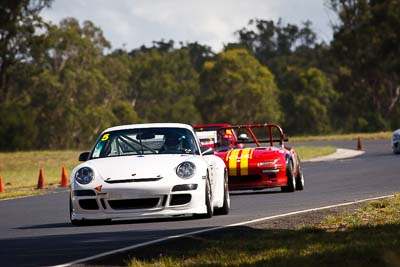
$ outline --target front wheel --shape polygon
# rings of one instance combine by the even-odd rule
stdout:
[[[210,182],[208,177],[208,175],[206,179],[205,194],[205,203],[207,212],[204,214],[194,214],[194,217],[197,218],[210,218],[212,217],[214,212],[212,204],[212,195]]]
[[[229,214],[230,208],[230,198],[228,186],[228,177],[227,172],[225,169],[224,176],[224,193],[223,206],[215,211],[216,214],[221,215],[225,215]]]
[[[305,185],[304,177],[303,173],[299,165],[298,175],[297,173],[296,182],[296,190],[299,190],[300,191],[304,189],[304,183]]]
[[[290,160],[287,165],[286,168],[287,184],[286,186],[282,186],[281,189],[282,192],[295,192],[296,188],[296,184],[295,177],[293,171],[293,164],[292,160]]]
[[[393,153],[396,154],[400,154],[400,143],[394,143],[393,146]]]

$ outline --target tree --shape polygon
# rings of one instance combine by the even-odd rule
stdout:
[[[25,105],[20,103],[13,103],[13,104],[0,105],[0,150],[3,151],[27,150],[35,148],[38,133],[38,128],[35,122],[37,114]]]
[[[154,49],[149,52],[145,52],[137,53],[133,60],[131,70],[132,74],[130,82],[130,97],[135,106],[135,110],[140,118],[147,122],[166,122],[171,121],[189,123],[194,123],[200,121],[200,116],[195,106],[195,99],[199,96],[198,74],[193,68],[190,59],[188,51],[185,49],[178,50],[171,52],[161,52]]]
[[[332,107],[337,97],[337,94],[333,87],[331,80],[320,70],[316,68],[303,69],[295,67],[289,67],[282,78],[281,91],[281,101],[285,116],[285,127],[289,133],[298,134],[315,134],[326,133],[331,130],[331,123],[330,118]]]
[[[182,48],[188,50],[192,65],[197,72],[201,72],[204,63],[209,60],[213,59],[215,57],[215,53],[212,51],[211,47],[199,44],[196,42],[194,43],[188,43],[185,45],[181,44]]]
[[[198,107],[202,114],[203,120],[210,123],[214,122],[223,122],[236,124],[254,122],[278,122],[282,119],[281,109],[279,103],[279,93],[274,81],[273,75],[267,68],[260,65],[258,61],[244,49],[237,49],[220,53],[214,61],[207,62],[201,75],[201,96],[198,102]]]
[[[269,60],[274,57],[291,55],[293,53],[297,50],[303,50],[306,48],[313,48],[316,44],[317,39],[316,35],[311,28],[311,22],[308,21],[304,23],[302,28],[292,24],[283,25],[282,19],[276,23],[270,19],[270,21],[255,19],[257,20],[250,20],[248,25],[250,29],[244,28],[236,32],[239,38],[239,44],[247,48],[262,64],[266,65]]]
[[[368,131],[388,129],[390,120],[392,120],[393,125],[398,123],[400,92],[400,50],[399,46],[400,38],[400,6],[398,0],[386,0],[382,1],[370,0],[330,0],[329,4],[333,11],[337,13],[339,19],[334,28],[334,39],[332,43],[332,56],[337,59],[338,79],[336,87],[342,93],[340,116],[346,118],[348,128],[363,131]]]
[[[10,69],[19,61],[25,60],[29,59],[30,42],[35,35],[37,29],[42,27],[44,24],[39,14],[42,9],[50,6],[52,0],[2,0],[0,3],[0,103],[8,102],[12,74],[10,73]]]
[[[126,105],[122,101],[127,94],[127,84],[119,80],[119,78],[128,80],[129,72],[121,76],[113,71],[124,70],[124,62],[116,57],[104,57],[104,49],[110,47],[108,42],[104,37],[101,30],[89,21],[85,21],[81,26],[77,20],[69,18],[61,21],[59,26],[49,25],[48,30],[32,45],[32,63],[36,66],[37,74],[32,77],[32,83],[30,95],[31,99],[31,105],[39,115],[36,122],[39,126],[38,147],[43,148],[61,148],[84,147],[90,145],[101,130],[119,122],[112,110],[118,114]],[[127,116],[136,119],[133,109]],[[116,70],[108,69],[112,65]]]

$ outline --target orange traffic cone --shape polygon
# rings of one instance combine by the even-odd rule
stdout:
[[[2,176],[0,176],[0,193],[4,193],[5,192],[3,184]]]
[[[363,151],[363,148],[361,143],[361,139],[362,138],[358,137],[357,148],[357,150],[362,151]]]
[[[64,187],[70,186],[69,185],[69,183],[65,167],[63,165],[62,169],[61,178],[61,185],[59,186]]]
[[[45,187],[45,181],[43,171],[43,169],[41,168],[39,173],[38,182],[37,189],[44,189]]]

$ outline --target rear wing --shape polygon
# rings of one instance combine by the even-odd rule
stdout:
[[[224,127],[217,129],[218,135],[222,135],[228,129],[236,133],[237,136],[236,139],[232,140],[232,146],[235,146],[236,144],[255,143],[259,148],[261,145],[261,143],[269,143],[272,147],[276,143],[283,147],[284,143],[288,141],[288,139],[284,134],[282,129],[279,125],[275,124],[249,124],[245,125],[240,125],[234,126]],[[259,138],[254,134],[255,129],[261,129],[262,132],[265,127],[265,137]],[[237,135],[237,131],[242,131],[248,134],[241,134]]]

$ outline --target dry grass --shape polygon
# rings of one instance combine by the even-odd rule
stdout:
[[[289,137],[290,142],[314,141],[322,141],[343,140],[355,140],[359,137],[363,139],[390,139],[392,136],[392,132],[380,132],[376,133],[363,133],[341,134],[330,135],[308,136],[297,136]]]
[[[296,154],[297,152],[301,159],[301,160],[305,160],[318,157],[325,156],[336,152],[336,148],[328,146],[324,147],[303,146],[302,146],[298,146],[300,147],[295,147]]]
[[[0,153],[0,175],[3,179],[3,184],[5,188],[5,193],[0,193],[0,198],[9,198],[11,197],[45,193],[47,190],[36,190],[40,168],[43,169],[46,186],[50,188],[56,187],[60,184],[62,167],[65,166],[68,175],[74,166],[78,164],[78,157],[80,152],[76,151],[33,151],[29,152]]]

